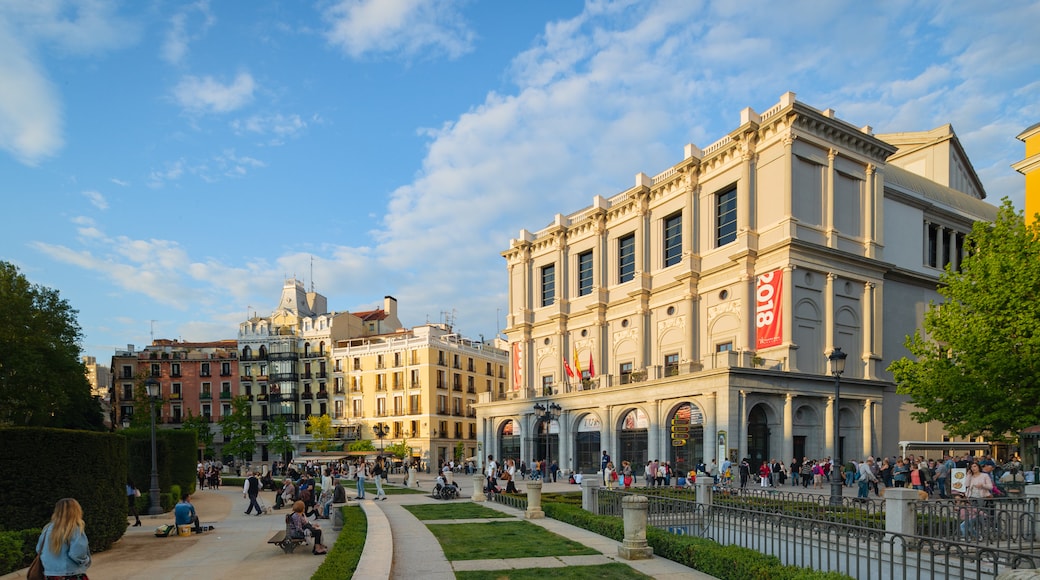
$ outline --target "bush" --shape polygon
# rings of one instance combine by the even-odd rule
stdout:
[[[337,538],[335,545],[331,547],[329,552],[322,564],[311,578],[313,580],[336,580],[353,576],[365,546],[367,535],[367,519],[362,508],[355,506],[344,506],[339,508],[343,515],[344,525]]]

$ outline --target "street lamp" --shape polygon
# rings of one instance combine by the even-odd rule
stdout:
[[[831,373],[835,378],[833,420],[833,459],[840,466],[842,462],[839,456],[840,442],[840,383],[841,377],[845,370],[845,365],[847,354],[842,351],[840,347],[835,347],[828,357]],[[842,501],[842,492],[843,482],[838,479],[836,470],[832,468],[830,483],[830,501],[832,505],[840,505]]]
[[[388,436],[390,433],[390,429],[388,425],[376,424],[373,428],[373,432],[376,437],[380,440],[380,457],[383,453],[383,438]]]
[[[562,407],[553,402],[545,404],[537,403],[533,407],[537,411],[536,416],[537,420],[546,422],[545,433],[546,450],[545,459],[545,465],[543,481],[547,481],[549,476],[549,458],[551,451],[551,444],[549,434],[552,421],[558,419],[561,413]]]
[[[150,405],[151,433],[151,478],[149,495],[150,499],[149,515],[159,515],[163,513],[160,503],[160,495],[157,466],[156,434],[155,419],[155,404],[159,400],[160,392],[160,383],[154,378],[150,377],[145,381],[145,385]]]

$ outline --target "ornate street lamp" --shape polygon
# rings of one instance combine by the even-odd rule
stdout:
[[[842,460],[839,456],[840,442],[840,379],[845,370],[847,354],[842,351],[840,347],[835,347],[828,356],[831,374],[835,377],[833,420],[833,459],[838,467],[843,464]],[[841,505],[843,482],[837,477],[838,471],[832,468],[830,483],[830,501],[832,505]]]
[[[163,513],[160,503],[160,492],[158,479],[157,462],[156,437],[155,414],[155,404],[160,398],[160,383],[154,378],[150,377],[145,381],[145,385],[150,405],[151,433],[151,478],[149,496],[150,500],[149,515],[159,515]]]
[[[536,418],[540,421],[545,421],[545,440],[546,444],[545,463],[545,467],[543,477],[543,482],[548,480],[549,474],[549,461],[551,450],[551,444],[549,435],[551,423],[559,418],[563,408],[554,402],[550,402],[544,405],[540,403],[536,403],[533,408],[537,411]]]
[[[373,426],[373,432],[375,436],[379,439],[380,443],[380,457],[383,453],[383,439],[390,434],[390,429],[389,425],[384,425],[380,423]]]

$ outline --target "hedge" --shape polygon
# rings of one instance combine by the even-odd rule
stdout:
[[[656,528],[648,528],[646,532],[648,544],[653,548],[654,554],[716,577],[722,580],[850,580],[849,576],[835,572],[826,572],[783,565],[777,557],[762,554],[754,550],[737,546],[724,546],[708,539],[670,534]],[[574,504],[546,501],[542,506],[547,516],[591,531],[619,542],[624,540],[624,521],[616,517],[595,515]]]
[[[0,440],[5,442],[0,448],[0,479],[9,485],[9,492],[0,495],[0,530],[19,532],[27,528],[41,528],[49,522],[56,502],[63,497],[74,497],[83,507],[87,533],[92,551],[105,550],[123,535],[127,526],[127,502],[125,490],[127,463],[126,439],[120,435],[110,433],[57,429],[12,427],[0,429]],[[35,536],[30,544],[35,548]]]

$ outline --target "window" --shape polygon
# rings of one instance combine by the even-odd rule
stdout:
[[[226,403],[221,405],[221,416],[226,417],[226,416],[230,416],[232,412],[231,407],[231,405]]]
[[[381,397],[376,399],[376,416],[381,417],[386,415],[386,397]]]
[[[554,304],[555,284],[555,264],[550,264],[541,268],[541,306],[548,306]]]
[[[664,231],[663,248],[664,252],[663,261],[665,267],[671,266],[680,262],[682,254],[682,215],[681,212],[664,219]]]
[[[447,396],[443,395],[438,395],[438,405],[437,414],[447,414]]]
[[[353,399],[352,404],[353,409],[352,412],[354,418],[359,418],[363,417],[363,399]]]
[[[420,395],[409,395],[409,414],[421,414],[420,400],[421,402]]]
[[[620,380],[621,384],[627,384],[631,382],[631,377],[633,370],[633,366],[631,362],[621,363],[619,368]]]
[[[591,294],[593,286],[593,254],[591,250],[578,255],[578,295],[583,296]]]
[[[665,376],[673,376],[678,375],[679,367],[679,355],[677,353],[669,354],[664,356],[664,366]]]
[[[624,283],[634,279],[635,267],[635,234],[629,234],[620,238],[618,242],[618,261],[619,283]]]
[[[204,396],[211,396],[211,383],[207,382],[203,382],[201,385],[201,394]]]
[[[552,375],[546,375],[542,377],[542,386],[543,396],[549,396],[553,394],[552,388],[554,383]]]
[[[122,371],[121,378],[133,378],[133,371],[131,365],[122,365]]]
[[[206,377],[211,376],[210,369],[210,363],[201,363],[200,377],[201,376],[202,376]]]
[[[181,377],[181,369],[179,363],[171,363],[171,369],[170,373],[171,377]]]
[[[153,377],[161,377],[160,365],[156,363],[151,363],[150,376]]]
[[[204,404],[201,407],[201,411],[203,417],[210,418],[212,414],[211,405],[209,404]]]
[[[722,352],[733,351],[733,345],[732,341],[727,342],[716,344],[715,352],[721,353]]]
[[[221,376],[231,376],[231,365],[227,362],[222,362],[221,365]]]
[[[735,184],[728,189],[716,194],[716,247],[720,247],[736,240],[737,226],[737,192]]]
[[[929,224],[928,227],[927,252],[927,265],[931,267],[937,267],[938,260],[939,228],[936,224]]]
[[[337,419],[343,419],[344,409],[344,401],[338,400],[334,402],[334,409],[332,418]]]

